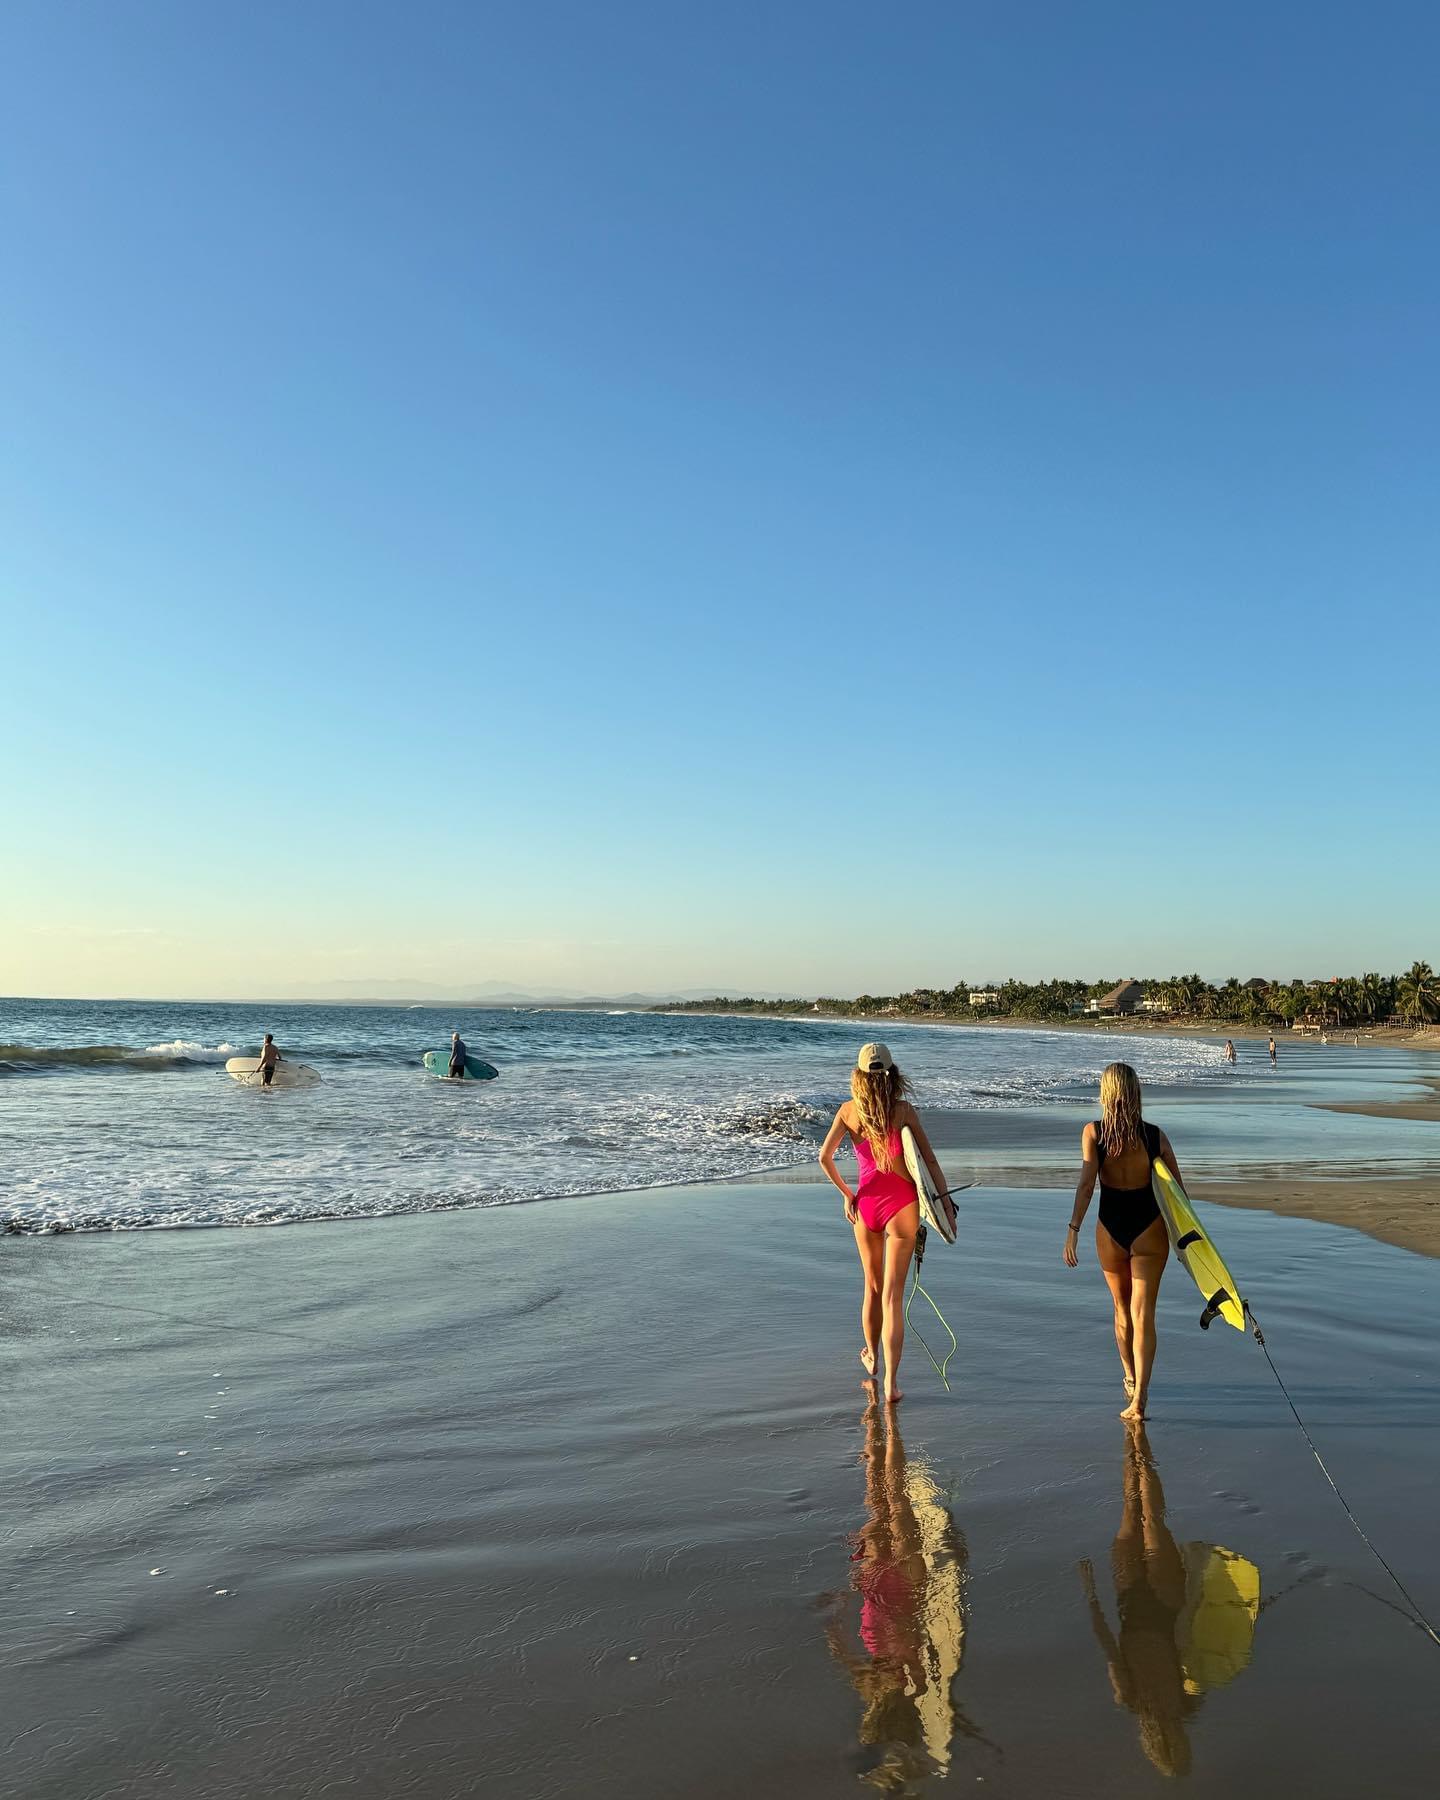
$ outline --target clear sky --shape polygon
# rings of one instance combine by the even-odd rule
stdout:
[[[1415,4],[795,0],[686,7],[667,0],[385,0],[13,0],[0,15],[0,689],[6,707],[0,993],[233,995],[368,978],[600,989],[727,985],[844,992],[998,976],[1166,971],[1319,975],[1440,958],[1436,576],[1440,561],[1440,140],[1434,96],[1440,10]]]

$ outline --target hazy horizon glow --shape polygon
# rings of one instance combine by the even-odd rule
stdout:
[[[746,988],[840,995],[1056,974],[1389,972],[1439,955],[1435,722],[1440,253],[1429,178],[1440,14],[1395,3],[1361,34],[1346,9],[1027,4],[995,11],[923,1],[888,16],[854,0],[688,11],[555,0],[531,9],[337,0],[218,9],[77,0],[0,19],[10,103],[0,124],[0,208],[11,258],[0,366],[11,430],[0,441],[0,582],[9,738],[0,893],[0,993],[266,998],[337,981],[504,982],[558,993]]]

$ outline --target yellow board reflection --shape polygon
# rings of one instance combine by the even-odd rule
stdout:
[[[1124,1464],[1122,1519],[1111,1550],[1117,1628],[1112,1630],[1100,1601],[1090,1562],[1080,1564],[1093,1630],[1104,1653],[1115,1701],[1137,1716],[1142,1750],[1156,1769],[1169,1776],[1183,1776],[1192,1765],[1188,1728],[1204,1694],[1225,1685],[1248,1666],[1255,1624],[1261,1609],[1259,1568],[1225,1547],[1193,1541],[1181,1549],[1166,1526],[1164,1493],[1143,1426],[1128,1428]]]

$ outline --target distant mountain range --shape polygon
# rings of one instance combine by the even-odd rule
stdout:
[[[796,997],[750,989],[706,988],[659,993],[582,994],[521,990],[499,980],[454,986],[404,978],[339,980],[292,986],[273,998],[349,1004],[399,1004],[430,1003],[435,1005],[581,1007],[624,1006],[644,1007],[688,1000],[752,998],[770,1000]]]

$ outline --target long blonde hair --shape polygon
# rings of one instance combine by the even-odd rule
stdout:
[[[851,1097],[858,1115],[862,1133],[871,1148],[878,1168],[889,1171],[896,1165],[891,1150],[891,1140],[897,1129],[900,1106],[909,1089],[909,1083],[899,1068],[892,1065],[890,1069],[853,1070],[851,1076]]]
[[[1140,1146],[1143,1140],[1141,1088],[1138,1076],[1131,1066],[1122,1062],[1113,1062],[1103,1070],[1100,1083],[1101,1123],[1100,1148],[1103,1155],[1117,1156],[1128,1148]]]

